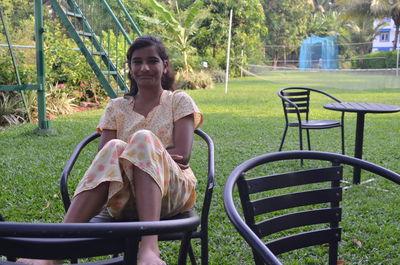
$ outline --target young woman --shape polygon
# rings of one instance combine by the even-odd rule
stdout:
[[[112,216],[118,219],[126,219],[137,218],[141,221],[154,221],[186,211],[194,205],[196,196],[195,191],[196,179],[189,166],[194,130],[201,125],[203,118],[196,105],[189,95],[181,91],[173,91],[174,83],[174,76],[165,47],[160,40],[152,36],[141,36],[132,44],[127,53],[131,85],[130,92],[122,98],[117,98],[110,101],[96,129],[101,133],[99,152],[77,187],[70,207],[63,222],[87,222],[105,207]],[[160,265],[166,263],[160,259],[157,235],[142,236],[138,254],[138,265]],[[49,263],[49,261],[40,261],[20,259],[19,262],[35,264]]]

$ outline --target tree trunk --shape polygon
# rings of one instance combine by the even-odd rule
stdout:
[[[278,63],[278,51],[275,51],[273,61],[273,69],[276,70]]]
[[[187,75],[189,73],[189,69],[188,58],[186,50],[185,52],[183,52],[184,60],[185,70]]]
[[[397,48],[398,39],[399,29],[400,25],[396,25],[395,33],[395,37],[393,43],[393,50],[396,50]]]
[[[394,22],[396,27],[395,32],[395,37],[393,43],[393,50],[396,50],[397,48],[398,39],[400,24],[400,13],[396,12],[397,13],[392,14],[392,18]]]

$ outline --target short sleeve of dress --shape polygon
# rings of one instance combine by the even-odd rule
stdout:
[[[194,118],[194,125],[195,129],[199,127],[203,122],[203,116],[202,114],[193,100],[188,94],[182,91],[174,91],[173,102],[173,120],[174,122],[188,115],[193,114]]]
[[[117,128],[117,125],[115,115],[115,108],[113,102],[113,100],[111,100],[108,104],[102,116],[96,129],[98,131],[96,132],[102,133],[103,129],[114,130],[118,129]]]

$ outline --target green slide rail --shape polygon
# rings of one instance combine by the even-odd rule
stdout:
[[[61,22],[66,26],[69,35],[75,42],[89,64],[110,98],[114,98],[129,91],[129,87],[127,83],[127,69],[124,58],[127,47],[133,42],[128,34],[136,33],[140,37],[141,33],[122,3],[118,1],[118,11],[122,10],[124,17],[122,18],[115,13],[109,3],[105,0],[100,1],[51,0],[52,6],[60,18]],[[124,28],[122,19],[128,22]]]

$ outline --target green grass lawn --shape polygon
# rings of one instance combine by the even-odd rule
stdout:
[[[364,90],[365,89],[378,89],[385,88],[400,89],[400,76],[396,76],[395,71],[371,71],[363,70],[359,71],[353,70],[347,71],[343,70],[333,71],[306,71],[292,70],[280,71],[282,70],[274,71],[261,71],[257,73],[258,68],[254,71],[261,76],[260,77],[268,81],[289,84],[295,86],[321,87],[322,88],[328,87],[335,88],[348,88]]]
[[[228,220],[223,207],[222,192],[225,179],[238,164],[252,157],[265,153],[277,151],[283,130],[284,122],[281,103],[276,94],[277,90],[285,85],[252,78],[231,80],[228,91],[225,95],[223,85],[219,84],[215,88],[206,90],[188,91],[205,115],[205,121],[201,128],[213,138],[216,149],[216,183],[210,216],[210,264],[251,264],[252,254],[244,241],[238,235]],[[64,212],[59,193],[59,177],[65,164],[75,145],[87,135],[94,131],[103,110],[97,110],[58,117],[51,122],[57,134],[49,136],[39,136],[32,133],[37,124],[27,124],[0,129],[0,212],[7,220],[30,222],[61,222]],[[374,181],[345,191],[342,205],[344,209],[342,224],[343,232],[340,247],[340,259],[350,264],[400,264],[400,195],[400,187],[386,180],[378,178]],[[378,164],[400,173],[400,113],[395,114],[366,114],[364,145],[364,159]],[[395,104],[400,104],[400,91],[396,89],[374,90],[325,88],[324,90],[345,101],[359,101]],[[313,131],[311,135],[312,149],[340,153],[340,133],[339,128],[321,131]],[[283,257],[287,264],[326,264],[326,247],[314,247],[305,251],[296,251]],[[345,119],[346,154],[353,155],[356,114],[347,113]],[[204,153],[200,141],[196,140],[191,163],[192,167],[199,178],[199,188],[204,182],[204,159],[195,159]],[[83,153],[74,172],[73,186],[82,175],[96,152],[97,147],[93,146]],[[169,264],[176,264],[177,244],[171,243],[163,243],[162,254]],[[292,128],[288,134],[284,149],[290,150],[298,149],[297,130]],[[322,109],[314,113],[316,118],[339,119],[341,113]],[[312,99],[315,107],[328,103],[325,99],[317,97]],[[346,169],[344,178],[348,181],[352,180],[351,169]],[[363,247],[358,247],[352,242],[352,238],[361,241]],[[375,176],[363,174],[362,180]],[[199,244],[194,247],[199,253]]]

